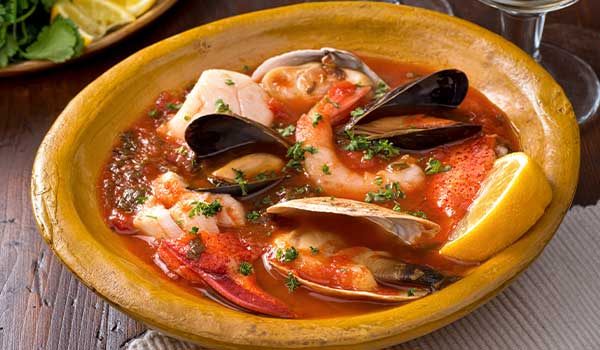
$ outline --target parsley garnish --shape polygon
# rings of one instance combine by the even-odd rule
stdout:
[[[257,211],[252,211],[248,213],[247,212],[246,218],[251,221],[255,221],[259,219],[260,217],[260,213]]]
[[[325,98],[325,102],[330,104],[334,107],[336,108],[340,108],[340,107],[338,103],[333,101],[327,96]]]
[[[319,253],[319,249],[314,247],[310,246],[310,249],[312,254],[316,254]]]
[[[414,296],[415,294],[416,289],[414,288],[410,288],[409,290],[408,288],[407,295],[410,296]]]
[[[383,181],[383,179],[382,178],[378,176],[378,178],[377,176],[374,180],[374,184],[378,185],[378,186],[382,185]]]
[[[395,204],[393,208],[393,210],[397,212],[401,212],[402,210],[399,204],[400,203],[395,202]]]
[[[153,118],[153,119],[157,117],[157,115],[158,111],[155,109],[151,109],[153,110],[149,110],[147,114],[148,114],[149,117]]]
[[[378,84],[378,86],[375,92],[375,98],[379,99],[385,95],[389,89],[387,85],[382,81],[381,80]]]
[[[357,107],[357,108],[350,112],[352,118],[357,118],[365,114],[366,111],[362,108],[361,107]]]
[[[293,125],[289,125],[288,127],[282,128],[277,129],[277,130],[281,136],[286,137],[293,135],[295,131],[296,127]]]
[[[188,115],[186,115],[183,117],[185,121],[190,121],[191,119],[192,118]]]
[[[285,285],[288,289],[290,293],[294,292],[296,288],[300,286],[301,285],[299,281],[294,275],[292,272],[289,272],[285,280]]]
[[[275,171],[271,171],[270,173],[262,172],[256,175],[255,178],[256,180],[263,181],[263,180],[275,178],[277,175]]]
[[[247,195],[247,183],[248,183],[242,170],[232,168],[235,174],[235,182],[239,185],[241,190],[242,190],[242,195]]]
[[[426,166],[424,171],[426,175],[431,175],[446,172],[452,169],[453,168],[449,165],[443,165],[441,161],[434,158],[429,158],[429,159]]]
[[[144,216],[152,219],[157,220],[158,220],[158,217],[154,215],[146,215]]]
[[[199,227],[195,226],[194,226],[190,229],[189,233],[192,234],[198,234],[199,230]]]
[[[328,165],[327,164],[323,164],[322,169],[323,173],[327,175],[331,175],[330,169]]]
[[[182,104],[180,103],[176,104],[172,103],[168,103],[167,106],[168,109],[171,110],[179,110],[181,108]]]
[[[225,103],[224,102],[223,100],[219,98],[215,102],[216,112],[219,113],[226,113],[231,112],[229,105]]]
[[[365,198],[365,202],[369,203],[374,202],[384,202],[390,200],[395,200],[401,198],[405,198],[405,193],[401,190],[398,182],[394,182],[391,184],[387,184],[384,188],[380,188],[377,192],[368,192]]]
[[[240,265],[239,271],[242,275],[247,276],[249,276],[253,271],[253,267],[250,263],[243,261]]]
[[[242,68],[242,69],[244,72],[248,72],[250,69],[251,68],[247,65],[244,65]]]
[[[230,79],[226,79],[225,82],[226,85],[231,86],[236,84]]]
[[[136,198],[136,203],[139,204],[143,204],[150,198],[144,195],[141,195]]]
[[[318,113],[314,113],[312,120],[312,126],[315,127],[318,125],[319,121],[320,121],[324,118],[323,117],[322,115]]]
[[[216,199],[211,204],[200,201],[193,201],[189,204],[195,205],[189,212],[187,217],[193,218],[191,217],[202,215],[206,217],[211,217],[215,215],[222,210],[222,206]]]
[[[389,159],[401,153],[400,150],[393,145],[389,140],[383,139],[372,141],[369,140],[365,137],[360,135],[356,136],[352,131],[345,131],[346,135],[351,141],[346,145],[345,149],[351,151],[363,151],[363,157],[365,160],[369,160],[376,156],[386,159]]]
[[[181,146],[175,150],[176,152],[177,153],[182,155],[186,155],[188,152],[188,150],[183,146]]]
[[[317,151],[316,147],[310,146],[304,147],[302,142],[297,142],[289,148],[287,152],[286,157],[290,159],[286,165],[286,167],[296,169],[298,172],[301,168],[301,161],[305,160],[304,152],[308,152],[314,155]]]
[[[292,247],[285,249],[285,251],[283,255],[283,261],[286,262],[290,262],[294,260],[298,257],[298,252],[295,247],[292,246]]]
[[[406,212],[409,214],[414,216],[424,218],[422,219],[427,219],[427,215],[422,211],[416,211],[414,212]]]

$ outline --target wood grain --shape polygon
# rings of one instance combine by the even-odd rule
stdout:
[[[236,1],[202,1],[182,0],[160,18],[132,36],[92,57],[46,71],[21,77],[0,79],[0,206],[0,349],[118,349],[129,340],[145,330],[144,326],[110,307],[84,286],[56,259],[43,242],[32,219],[29,196],[30,172],[36,149],[53,121],[74,95],[104,71],[141,48],[174,34],[217,19],[245,12],[299,2],[258,0]],[[558,43],[594,63],[596,70],[600,72],[600,45],[584,45],[584,36],[600,37],[600,22],[596,20],[600,12],[600,3],[594,0],[582,0],[577,5],[549,16],[546,40]],[[581,179],[575,202],[579,204],[595,204],[600,197],[600,117],[582,131],[582,160]],[[496,12],[472,0],[452,0],[457,15],[497,31],[498,23]]]

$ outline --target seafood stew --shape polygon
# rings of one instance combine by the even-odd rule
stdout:
[[[157,276],[168,278],[195,293],[201,293],[232,308],[276,317],[305,318],[358,314],[387,308],[429,295],[467,274],[476,263],[452,259],[438,253],[470,207],[497,158],[520,149],[515,133],[503,112],[468,84],[467,76],[456,70],[433,71],[428,67],[414,66],[380,58],[353,55],[340,49],[299,50],[269,59],[251,73],[248,68],[237,72],[215,69],[205,70],[190,90],[163,92],[134,125],[120,135],[99,179],[98,193],[106,222],[143,261],[156,266]]]

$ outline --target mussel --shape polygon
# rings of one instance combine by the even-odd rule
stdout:
[[[458,107],[465,97],[468,90],[468,79],[463,72],[451,69],[437,72],[405,84],[390,91],[364,108],[339,129],[337,133],[350,132],[364,136],[369,140],[388,139],[401,148],[413,150],[422,150],[427,149],[473,136],[481,130],[481,126],[422,114],[414,114],[414,112],[427,111],[434,107],[439,108],[450,109]]]
[[[285,166],[282,158],[289,147],[288,142],[273,130],[261,124],[239,116],[226,114],[211,114],[196,119],[186,128],[185,139],[199,161],[225,156],[230,152],[238,153],[252,146],[260,146],[267,149],[270,153],[252,151],[228,162],[211,172],[216,187],[190,188],[195,191],[217,193],[225,193],[239,197],[248,197],[257,195],[279,184],[285,178],[277,173]]]

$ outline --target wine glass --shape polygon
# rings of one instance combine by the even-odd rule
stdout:
[[[427,9],[432,10],[450,15],[454,15],[453,9],[449,3],[445,0],[378,0],[381,1],[401,5],[406,5],[416,7],[426,8]]]
[[[579,0],[478,0],[485,4],[497,8],[501,14],[501,31],[503,36],[517,45],[531,56],[547,70],[562,87],[573,105],[577,120],[580,125],[589,120],[597,112],[600,102],[600,83],[594,70],[582,59],[562,48],[549,44],[541,42],[546,13],[568,7]]]

